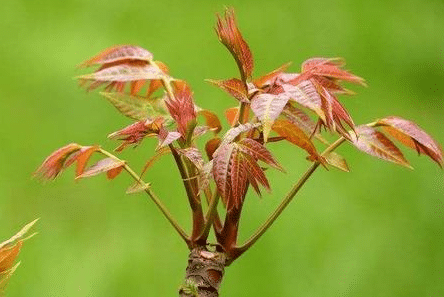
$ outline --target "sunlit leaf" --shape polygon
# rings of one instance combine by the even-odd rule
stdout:
[[[182,136],[181,133],[180,133],[176,131],[168,131],[164,129],[161,129],[159,134],[158,135],[159,142],[157,148],[155,149],[159,149],[167,146],[178,139]]]
[[[142,67],[136,66],[132,66],[123,64],[103,69],[93,73],[79,76],[78,78],[82,80],[98,81],[103,82],[125,82],[143,80],[160,79],[166,75],[158,69],[160,68],[155,67],[151,65],[147,65]]]
[[[76,177],[80,176],[83,173],[88,161],[94,152],[96,152],[100,150],[100,146],[83,146],[82,148],[70,156],[66,161],[64,166],[66,167],[70,166],[73,162],[77,162],[76,169]]]
[[[315,160],[320,160],[320,157],[315,147],[307,135],[298,126],[287,120],[283,120],[279,119],[275,121],[275,122],[272,128],[277,134],[283,137],[290,142],[294,144],[308,152],[311,157]]]
[[[259,88],[261,88],[267,85],[273,84],[275,80],[281,76],[283,72],[287,70],[287,69],[291,64],[291,62],[287,62],[278,68],[254,80],[253,83]]]
[[[236,121],[237,116],[239,112],[239,108],[237,107],[233,107],[231,108],[230,108],[225,111],[225,115],[228,122],[231,126],[235,126],[234,125]]]
[[[178,148],[178,152],[192,162],[198,170],[202,170],[203,164],[204,166],[204,161],[202,155],[198,149],[194,147],[189,147],[191,148],[179,149]]]
[[[260,94],[253,98],[251,104],[251,108],[255,115],[261,122],[263,127],[264,141],[266,142],[270,131],[272,126],[274,122],[279,116],[282,112],[290,97],[283,95],[264,94]]]
[[[380,120],[376,123],[379,125],[383,125],[385,130],[396,139],[408,147],[415,149],[418,153],[427,155],[441,167],[443,167],[443,154],[442,149],[438,143],[428,134],[414,123],[399,117],[391,116]]]
[[[381,159],[395,163],[408,168],[412,168],[408,162],[404,157],[402,153],[396,145],[388,139],[385,135],[373,128],[365,125],[360,126],[356,127],[356,131],[357,135],[352,137],[352,143],[360,150],[366,153],[377,157]]]
[[[260,126],[260,123],[254,123],[256,124],[249,123],[245,123],[247,124],[239,125],[229,130],[228,130],[223,139],[221,145],[224,145],[229,143],[233,141],[236,137],[242,133],[249,131],[256,128]]]
[[[231,78],[233,79],[223,80],[214,80],[208,79],[207,81],[217,86],[226,92],[230,95],[235,98],[241,102],[249,102],[248,97],[248,91],[244,82],[236,78]]]
[[[114,169],[122,167],[126,164],[124,161],[118,160],[111,158],[106,158],[99,161],[95,164],[89,168],[81,175],[77,178],[82,178],[89,177],[97,175],[101,173],[107,172]]]
[[[269,151],[263,145],[258,142],[254,140],[249,138],[244,138],[246,139],[242,139],[239,143],[239,149],[243,152],[253,157],[257,160],[260,160],[265,163],[279,170],[283,171],[283,169],[273,157]]]
[[[108,92],[101,92],[100,94],[104,96],[116,109],[124,115],[132,119],[140,121],[149,119],[153,119],[160,116],[163,117],[169,117],[166,112],[166,110],[161,110],[158,103],[153,100],[145,99],[140,97],[134,96],[129,95],[124,93]]]
[[[208,140],[205,146],[205,150],[208,158],[211,160],[213,159],[213,155],[214,153],[220,145],[221,141],[222,140],[218,137]]]
[[[47,179],[52,179],[56,178],[61,171],[65,168],[64,165],[65,162],[70,155],[82,148],[79,144],[71,143],[57,150],[47,157],[42,164],[36,171],[34,174],[36,176],[40,176]]]
[[[346,172],[350,172],[349,167],[345,159],[340,155],[334,152],[329,152],[323,156],[328,164],[336,168]]]
[[[202,116],[205,118],[206,124],[210,129],[216,133],[216,134],[220,132],[222,128],[220,121],[217,115],[214,113],[208,110],[202,109],[200,109],[197,114]]]
[[[130,45],[118,45],[106,49],[98,54],[92,58],[82,63],[79,67],[86,67],[94,65],[106,64],[111,63],[122,62],[128,60],[136,60],[149,61],[153,59],[153,55],[148,51],[138,46]]]

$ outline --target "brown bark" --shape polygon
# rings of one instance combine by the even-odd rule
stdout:
[[[198,247],[191,250],[188,261],[185,280],[179,291],[179,296],[184,297],[218,297],[219,295],[218,291],[224,274],[224,268],[226,264],[226,256],[224,253],[208,251],[205,247]]]

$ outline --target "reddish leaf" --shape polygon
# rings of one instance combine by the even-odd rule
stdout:
[[[30,238],[37,233],[29,235],[27,234],[30,229],[35,223],[39,219],[37,219],[23,227],[21,230],[9,239],[1,243],[0,244],[0,295],[3,296],[6,287],[10,278],[20,263],[14,264],[23,245],[24,241]],[[27,237],[25,238],[25,234]]]
[[[260,94],[253,98],[251,104],[251,108],[255,115],[261,122],[263,127],[264,141],[266,142],[273,123],[279,116],[282,112],[289,99],[289,97],[285,95]]]
[[[404,157],[402,153],[397,146],[390,141],[385,135],[371,127],[363,125],[356,127],[357,136],[353,136],[351,142],[360,150],[368,154],[375,156],[384,160],[392,162],[406,167],[411,168],[410,164],[408,162]]]
[[[229,143],[233,141],[236,137],[242,133],[252,130],[260,126],[260,124],[258,123],[253,124],[249,123],[245,123],[247,124],[240,125],[229,130],[228,130],[223,139],[221,145],[224,145]]]
[[[342,68],[345,64],[344,60],[337,58],[333,59],[319,58],[313,58],[315,59],[310,59],[304,62],[302,66],[302,71],[308,73],[325,77],[346,81],[363,85],[365,85],[364,79],[354,75],[347,71],[340,69],[341,66]]]
[[[128,146],[133,144],[137,145],[141,143],[141,142],[145,137],[154,136],[158,134],[162,126],[163,120],[162,118],[158,118],[153,121],[149,120],[145,121],[139,121],[109,135],[108,134],[108,138],[113,139],[118,139],[124,141],[115,151],[121,151]]]
[[[277,134],[283,137],[290,142],[298,146],[308,152],[313,160],[322,160],[315,147],[307,135],[299,127],[295,125],[291,122],[287,120],[277,120],[274,124],[272,128]]]
[[[232,196],[232,188],[230,175],[231,173],[231,166],[232,156],[235,152],[235,148],[232,144],[228,144],[219,147],[214,154],[212,170],[213,176],[220,195],[227,204],[227,200],[230,200]]]
[[[408,147],[415,149],[418,153],[427,155],[441,167],[443,167],[443,154],[442,149],[438,143],[428,134],[414,123],[399,117],[392,116],[380,120],[376,123],[379,125],[383,125],[385,130],[396,139]]]
[[[244,82],[236,78],[231,78],[233,79],[225,80],[214,80],[208,79],[207,81],[217,86],[238,100],[242,102],[249,102],[248,95],[248,91]]]
[[[239,108],[237,107],[234,107],[230,108],[225,111],[225,115],[228,122],[231,126],[234,126],[239,110]]]
[[[96,152],[100,150],[100,146],[84,146],[79,150],[75,153],[71,155],[67,161],[66,161],[64,166],[66,167],[70,166],[73,162],[77,162],[76,171],[76,177],[80,176],[83,173],[87,163],[94,152]]]
[[[322,101],[320,96],[317,90],[315,85],[309,80],[303,80],[296,86],[289,84],[283,84],[282,86],[284,90],[286,95],[288,96],[294,101],[298,103],[304,107],[308,108],[315,112],[318,116],[325,119],[325,116],[322,110]]]
[[[174,98],[170,98],[165,102],[170,113],[170,114],[176,122],[178,130],[185,138],[187,134],[188,124],[196,119],[196,112],[193,101],[191,89],[189,87],[184,81],[176,80],[173,84],[175,96]]]
[[[217,137],[218,138],[213,138],[206,142],[205,149],[208,159],[211,160],[213,159],[213,155],[219,146],[221,142],[221,139]]]
[[[270,85],[274,83],[276,79],[280,78],[284,71],[288,70],[287,69],[291,64],[291,62],[287,62],[278,68],[265,75],[258,78],[253,81],[254,85],[259,88],[262,88],[268,85]]]
[[[189,147],[191,148],[179,149],[178,152],[192,162],[198,170],[202,170],[203,164],[204,166],[204,161],[202,156],[200,152],[197,148],[193,147]]]
[[[122,171],[123,170],[123,166],[115,168],[114,168],[108,171],[107,172],[107,178],[109,179],[113,179],[119,175]]]
[[[257,160],[260,160],[265,163],[279,170],[283,171],[283,169],[277,162],[273,157],[269,151],[261,144],[258,142],[254,140],[249,138],[244,138],[246,139],[242,139],[239,143],[241,151],[253,157]]]
[[[213,175],[219,192],[229,212],[235,209],[239,210],[241,207],[248,189],[248,185],[251,184],[256,192],[260,194],[258,183],[262,184],[269,191],[269,184],[262,169],[256,162],[260,160],[277,168],[281,169],[266,148],[254,140],[248,139],[244,139],[238,143],[230,143],[223,145],[214,153],[213,166]]]
[[[288,120],[303,130],[305,134],[310,135],[312,135],[315,131],[316,127],[316,123],[303,111],[297,108],[290,104],[286,104],[288,105],[286,106],[283,114],[287,117]]]
[[[19,240],[14,244],[5,246],[0,249],[0,274],[3,273],[9,269],[13,266],[14,262],[18,255],[22,246],[23,242],[23,240]]]
[[[224,18],[222,18],[218,15],[217,17],[216,32],[220,41],[224,44],[231,53],[236,61],[241,74],[242,80],[246,82],[246,79],[251,77],[253,70],[253,59],[252,54],[247,44],[243,38],[237,26],[233,9],[227,9],[225,12]]]
[[[147,98],[150,98],[154,92],[155,92],[163,86],[162,81],[163,80],[154,79],[150,81],[150,82],[146,95]],[[155,61],[156,64],[164,74],[168,75],[170,71],[167,65],[162,62],[158,61]]]
[[[64,166],[65,162],[70,155],[82,148],[79,144],[71,143],[57,150],[47,157],[42,164],[36,171],[34,174],[42,177],[48,179],[53,179],[58,176],[59,173],[65,168]]]
[[[159,142],[157,147],[156,150],[167,146],[173,142],[178,139],[182,136],[179,132],[175,131],[171,132],[163,128],[161,128],[158,135]]]
[[[111,179],[116,173],[115,169],[119,168],[123,168],[125,166],[125,162],[120,160],[116,160],[112,158],[106,158],[99,161],[95,164],[86,170],[83,174],[76,178],[82,178],[89,177],[97,175],[101,173],[107,172],[114,170],[110,175],[111,175]],[[121,172],[119,170],[119,172],[117,174]]]
[[[153,55],[148,51],[140,47],[131,45],[118,45],[106,49],[94,57],[82,63],[79,67],[88,67],[94,65],[106,64],[110,63],[123,62],[129,60],[136,60],[149,61],[153,59]]]
[[[102,82],[107,82],[122,83],[119,85],[114,85],[114,87],[120,91],[123,91],[124,83],[126,82],[144,80],[160,79],[166,75],[158,69],[160,68],[155,67],[151,65],[141,66],[134,66],[123,64],[119,65],[110,67],[97,71],[93,73],[80,76],[78,78],[83,81]],[[95,86],[90,86],[89,89],[90,90],[97,87]]]
[[[216,133],[216,134],[220,132],[222,128],[220,121],[217,115],[209,110],[202,109],[200,110],[199,110],[197,114],[200,115],[201,115],[205,118],[206,124],[210,129]]]

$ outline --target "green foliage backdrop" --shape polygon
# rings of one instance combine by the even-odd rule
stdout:
[[[105,135],[130,123],[96,93],[88,94],[78,88],[72,77],[81,74],[74,66],[110,45],[132,43],[146,48],[171,67],[173,76],[189,80],[199,105],[220,112],[234,102],[222,92],[203,82],[204,78],[226,78],[236,75],[236,64],[217,40],[214,31],[214,14],[228,5],[235,7],[241,29],[255,56],[257,74],[262,74],[288,61],[293,61],[292,71],[298,71],[301,61],[313,56],[344,57],[350,70],[368,80],[369,88],[352,87],[359,95],[342,100],[358,124],[388,115],[398,115],[415,121],[440,142],[444,144],[444,17],[444,4],[441,0],[383,1],[264,1],[159,1],[16,0],[3,2],[0,12],[1,111],[0,190],[0,241],[9,237],[23,225],[37,217],[42,217],[35,229],[41,233],[26,244],[20,256],[22,263],[10,283],[7,296],[174,296],[184,274],[188,251],[155,207],[144,195],[127,196],[123,193],[131,180],[123,176],[110,183],[102,176],[74,183],[72,170],[53,183],[42,184],[30,178],[32,173],[46,156],[56,148],[73,141],[86,145],[100,143],[111,149],[114,145]],[[418,159],[413,151],[405,154],[416,170],[412,171],[380,161],[345,146],[338,151],[348,157],[352,172],[348,174],[333,170],[317,172],[278,221],[253,249],[228,268],[221,293],[226,296],[444,296],[444,173],[424,157]],[[260,199],[248,196],[241,228],[245,238],[268,214],[308,165],[303,152],[289,145],[272,148],[288,173],[269,172],[273,193]],[[190,226],[184,193],[170,158],[165,158],[146,174],[155,190],[184,225]],[[146,141],[137,149],[123,153],[138,170],[152,153],[154,141]]]

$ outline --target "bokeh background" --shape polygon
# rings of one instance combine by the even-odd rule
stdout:
[[[389,115],[400,115],[415,122],[444,144],[444,4],[442,0],[368,1],[257,0],[253,1],[162,1],[12,0],[2,2],[0,13],[1,116],[0,183],[0,239],[6,239],[36,217],[42,218],[34,229],[40,234],[27,242],[20,256],[22,263],[8,286],[8,296],[175,296],[186,266],[187,249],[151,202],[143,194],[127,196],[125,190],[132,180],[123,175],[111,182],[103,176],[75,182],[71,169],[54,182],[42,184],[30,176],[51,151],[70,142],[87,145],[98,143],[111,150],[117,144],[106,139],[105,135],[131,123],[96,93],[88,94],[78,88],[73,77],[83,73],[75,68],[81,61],[114,44],[136,44],[148,49],[171,67],[173,76],[187,79],[194,89],[196,101],[200,106],[221,112],[236,102],[205,82],[204,78],[228,78],[237,75],[235,62],[218,42],[214,32],[215,12],[221,12],[226,5],[235,7],[241,29],[256,57],[255,75],[263,74],[288,61],[294,61],[291,70],[297,72],[304,59],[316,56],[345,57],[350,70],[367,79],[369,88],[352,87],[359,95],[342,100],[358,124]],[[337,150],[347,157],[352,172],[318,170],[297,198],[255,247],[227,269],[221,293],[227,296],[444,296],[444,176],[442,171],[425,157],[418,158],[415,152],[405,151],[415,170],[411,171],[367,156],[346,145]],[[271,147],[288,173],[269,171],[273,192],[260,199],[249,194],[241,227],[241,240],[246,238],[274,208],[308,165],[304,152],[288,145]],[[183,225],[190,228],[189,214],[177,171],[169,157],[165,157],[148,172],[146,179]],[[138,171],[153,152],[155,141],[149,140],[135,150],[129,150],[123,154]]]

